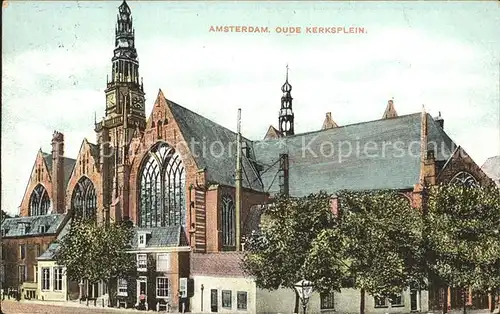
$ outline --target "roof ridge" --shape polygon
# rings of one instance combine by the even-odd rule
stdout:
[[[382,122],[391,121],[395,121],[400,119],[409,117],[410,116],[419,115],[422,113],[413,113],[409,114],[403,115],[389,119],[380,119],[358,122],[354,123],[345,125],[342,125],[335,128],[325,129],[316,130],[302,133],[298,133],[284,137],[285,140],[286,139],[317,133],[325,132],[342,129],[347,127],[360,125],[384,121]],[[265,140],[263,140],[255,140],[251,142],[261,142]],[[284,139],[283,138],[279,138],[281,139],[269,139],[265,141]]]
[[[212,120],[181,105],[165,97],[165,100],[169,103],[179,107],[203,119],[208,121],[213,124],[228,131],[234,135],[235,137],[237,134],[237,133],[226,127]],[[253,141],[247,138],[242,135],[242,139],[250,142],[254,142]]]

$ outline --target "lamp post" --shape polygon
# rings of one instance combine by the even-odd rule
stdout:
[[[295,284],[294,286],[297,292],[302,303],[303,309],[303,314],[305,314],[306,310],[307,304],[312,294],[313,290],[313,283],[307,280],[303,279]]]

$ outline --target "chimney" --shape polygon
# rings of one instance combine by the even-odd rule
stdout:
[[[65,209],[65,202],[64,161],[64,135],[58,131],[54,131],[52,141],[52,191],[53,213],[64,213]]]
[[[443,130],[444,127],[444,120],[441,116],[441,112],[440,111],[438,117],[435,117],[434,120]]]

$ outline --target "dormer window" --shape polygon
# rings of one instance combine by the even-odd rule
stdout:
[[[139,234],[139,241],[138,246],[141,247],[145,247],[146,241],[146,234]]]
[[[30,225],[29,223],[20,222],[17,226],[19,235],[24,235],[28,233],[29,233],[30,229]]]
[[[147,242],[151,235],[151,233],[149,232],[139,232],[138,235],[138,246],[139,248],[143,248],[146,247]]]
[[[2,237],[4,237],[8,234],[9,230],[10,229],[2,229],[1,231]]]
[[[42,225],[40,226],[39,227],[39,233],[44,234],[42,233],[46,233],[48,229],[47,226],[43,225]]]

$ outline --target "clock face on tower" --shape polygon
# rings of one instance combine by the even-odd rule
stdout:
[[[115,95],[115,93],[113,92],[109,94],[107,94],[106,105],[108,108],[111,107],[115,106],[116,102]]]
[[[132,108],[137,109],[142,109],[144,102],[144,97],[139,95],[134,95],[132,99]]]

